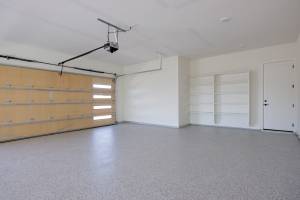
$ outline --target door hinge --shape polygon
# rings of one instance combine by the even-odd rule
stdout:
[[[295,86],[296,85],[292,84],[292,88],[295,88]]]
[[[295,108],[295,104],[292,104],[292,107]]]
[[[296,124],[292,123],[292,127],[295,127],[295,125]]]
[[[292,69],[296,68],[295,67],[294,63],[292,66]]]

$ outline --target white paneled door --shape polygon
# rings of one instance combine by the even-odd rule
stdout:
[[[292,62],[279,62],[277,63],[272,63],[264,64],[264,97],[263,101],[264,115],[264,129],[271,130],[290,131],[294,131],[294,111],[295,107],[294,103],[294,91],[295,85],[293,76],[294,72],[294,66]]]

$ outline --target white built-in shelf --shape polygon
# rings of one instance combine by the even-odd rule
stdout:
[[[250,99],[249,95],[250,89],[250,75],[249,71],[244,73],[219,74],[207,76],[195,76],[191,78],[190,85],[190,107],[191,123],[193,124],[221,125],[236,127],[244,127],[250,123]]]

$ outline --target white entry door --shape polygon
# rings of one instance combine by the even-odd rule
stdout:
[[[290,131],[294,131],[294,111],[295,107],[294,103],[294,80],[293,76],[294,70],[294,66],[292,62],[280,62],[274,63],[264,64],[264,98],[263,102],[264,112],[264,129],[273,130]]]

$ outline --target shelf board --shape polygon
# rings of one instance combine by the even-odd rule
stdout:
[[[197,85],[198,87],[205,86],[212,86],[215,84],[213,83],[200,83],[196,84],[192,82],[189,83],[192,85]]]
[[[196,104],[190,104],[188,105],[194,106],[198,106],[199,104],[202,105],[214,105],[214,103],[212,102],[200,102]]]
[[[247,113],[243,113],[239,112],[241,113],[237,112],[216,112],[215,115],[249,115],[248,111]]]
[[[215,95],[247,95],[250,93],[246,92],[216,92]]]
[[[218,86],[223,85],[247,85],[250,83],[246,82],[224,82],[222,83],[220,82],[215,84]]]
[[[249,105],[249,103],[213,103],[216,105],[231,105],[235,106],[236,105],[237,106],[244,105],[246,105],[244,106]]]
[[[212,111],[190,111],[190,114],[214,114],[214,112]]]
[[[220,103],[206,102],[197,102],[199,103],[195,104],[190,103],[189,105],[193,106],[204,105],[224,105],[239,106],[247,106],[250,104],[246,103]]]
[[[208,95],[214,95],[214,93],[196,93],[192,94],[190,93],[191,96],[195,96]]]
[[[204,75],[201,75],[197,76],[190,76],[191,81],[192,80],[197,79],[209,79],[214,77],[214,75],[202,76]]]

